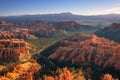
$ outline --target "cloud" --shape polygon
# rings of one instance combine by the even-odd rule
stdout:
[[[81,11],[75,11],[72,13],[83,15],[98,15],[111,14],[120,14],[120,7],[115,7],[110,9],[104,10],[98,10],[100,11],[96,10],[83,11],[79,12]]]
[[[115,13],[120,14],[120,7],[118,7],[116,8],[109,9],[101,12],[105,13]]]
[[[94,15],[107,14],[120,14],[120,7],[114,7],[116,8],[106,9],[108,10],[98,11],[93,13]]]

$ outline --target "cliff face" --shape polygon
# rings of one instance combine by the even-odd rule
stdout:
[[[27,27],[26,29],[25,24],[23,25],[21,26],[24,26],[24,28],[20,27],[21,25],[20,25],[17,23],[9,23],[5,21],[0,21],[0,39],[10,39],[14,38],[21,39],[35,39],[35,36],[29,33]],[[18,25],[19,25],[19,26],[18,27]]]
[[[11,23],[4,21],[0,21],[0,39],[5,39],[9,38],[9,39],[13,38],[26,39],[36,39],[36,37],[56,37],[60,36],[60,37],[64,36],[68,36],[69,33],[67,32],[80,32],[78,31],[88,32],[95,31],[101,29],[100,27],[95,27],[88,25],[82,25],[77,23],[73,21],[68,21],[58,22],[54,22],[38,21],[33,21],[23,22],[25,21],[21,22],[15,22]]]
[[[113,23],[112,25],[103,29],[96,32],[94,33],[97,35],[103,37],[108,38],[115,41],[120,42],[120,34],[119,36],[120,32],[120,23]]]
[[[65,30],[61,29],[56,29],[53,24],[49,25],[49,23],[43,22],[37,21],[39,22],[35,21],[34,22],[30,22],[26,23],[28,22],[14,23],[9,23],[5,21],[0,21],[0,39],[6,39],[10,38],[9,39],[13,38],[24,39],[36,39],[36,37],[51,37],[62,36],[66,36],[67,34],[67,32]]]
[[[60,29],[55,29],[54,26],[50,26],[46,25],[48,26],[44,26],[38,25],[40,26],[37,26],[29,28],[29,33],[36,36],[37,37],[50,37],[63,36],[67,36],[68,33],[64,30]]]
[[[14,39],[10,39],[12,40],[8,39],[6,40],[2,39],[1,41],[0,39],[0,63],[9,62],[14,62],[20,60],[20,55],[23,54],[28,54],[28,49],[25,42],[22,40]]]
[[[73,65],[77,67],[84,66],[82,67],[86,68],[90,67],[93,71],[95,70],[101,71],[106,73],[110,73],[114,74],[115,71],[115,75],[119,75],[118,71],[120,70],[120,52],[120,44],[117,43],[113,41],[108,40],[108,39],[98,37],[95,35],[91,35],[93,36],[74,36],[64,39],[59,42],[58,42],[45,50],[40,53],[41,55],[46,57],[52,61],[56,64],[60,66],[73,66]]]

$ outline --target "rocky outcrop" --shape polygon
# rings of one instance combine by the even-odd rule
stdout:
[[[111,41],[107,39],[98,37],[96,35],[86,36],[88,35],[85,35],[81,36],[74,36],[64,39],[59,42],[56,43],[50,47],[44,50],[39,54],[46,57],[50,60],[53,61],[56,65],[63,66],[63,67],[66,66],[71,67],[69,66],[79,67],[81,66],[85,68],[85,69],[90,68],[92,69],[90,70],[88,70],[88,72],[97,71],[97,73],[101,72],[110,73],[114,75],[119,76],[120,73],[117,71],[120,71],[120,67],[119,69],[120,63],[120,54],[119,56],[120,48],[120,44],[117,43],[113,41]],[[93,75],[95,75],[94,73]]]
[[[29,23],[25,22],[17,23],[18,22],[14,23],[9,23],[5,21],[0,21],[0,39],[9,39],[13,38],[24,39],[36,39],[38,37],[50,37],[63,36],[67,36],[68,33],[64,30],[62,29],[57,29],[54,27],[55,26],[51,24],[51,25],[48,23],[39,21],[37,22],[38,21],[31,22],[27,22]]]
[[[109,74],[106,74],[104,75],[102,80],[119,80],[116,78],[117,79],[114,78]]]
[[[3,39],[1,40],[0,41],[0,63],[9,62],[15,62],[20,60],[21,54],[28,54],[29,51],[26,44],[23,40],[15,39],[10,39],[12,40],[9,39],[5,40],[7,39]]]
[[[50,76],[44,76],[44,79],[42,80],[85,80],[85,79],[81,70],[77,71],[71,72],[66,68],[62,68],[64,69],[60,69],[56,71],[56,74],[58,75]]]
[[[60,29],[56,29],[53,27],[49,26],[45,27],[47,26],[38,26],[36,27],[31,27],[33,28],[29,29],[29,33],[38,37],[52,37],[63,36],[67,36],[68,33],[64,30]]]
[[[77,23],[73,21],[69,21],[57,22],[52,22],[40,21],[36,21],[16,22],[11,23],[4,21],[0,21],[0,39],[2,38],[6,39],[7,38],[12,38],[27,39],[36,39],[36,37],[46,37],[44,38],[48,37],[46,38],[51,37],[63,37],[68,36],[68,32],[80,32],[80,31],[84,32],[88,32],[95,31],[101,29],[100,27],[95,27],[88,25],[82,25]],[[2,34],[5,33],[5,35]]]
[[[38,71],[40,68],[40,66],[34,61],[33,63],[33,59],[32,61],[28,61],[22,64],[18,64],[17,67],[16,65],[12,71],[8,72],[3,76],[0,76],[0,80],[34,80],[35,76],[35,75]]]

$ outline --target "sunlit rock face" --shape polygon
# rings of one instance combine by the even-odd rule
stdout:
[[[120,67],[120,54],[119,56],[120,50],[120,44],[117,43],[113,41],[111,41],[107,39],[98,37],[96,35],[86,36],[88,35],[85,35],[81,36],[75,36],[69,37],[60,41],[48,48],[41,52],[41,55],[46,57],[54,62],[59,64],[59,62],[61,66],[62,64],[68,66],[72,65],[81,66],[87,67],[88,66],[93,66],[98,67],[102,69],[107,69],[105,68],[116,70],[120,70],[119,65]]]
[[[0,41],[0,63],[9,62],[15,62],[20,60],[21,58],[21,54],[28,54],[29,52],[28,47],[27,49],[27,45],[23,40],[15,39],[3,39],[1,40]]]

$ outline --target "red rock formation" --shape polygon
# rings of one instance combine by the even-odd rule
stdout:
[[[49,25],[48,23],[44,22],[34,22],[36,21],[32,22],[24,23],[26,22],[16,23],[12,24],[14,23],[8,23],[5,21],[0,21],[0,30],[1,28],[0,33],[0,39],[9,39],[13,38],[26,39],[36,39],[36,37],[49,37],[62,36],[66,36],[67,34],[67,32],[65,30],[61,29],[56,29],[54,25],[53,24]]]
[[[14,67],[13,71],[7,72],[8,73],[3,76],[0,76],[0,80],[18,80],[16,79],[23,80],[34,80],[34,76],[35,78],[34,74],[37,73],[40,68],[37,63],[33,63],[28,61],[29,62],[22,63],[24,64],[19,64],[15,67]]]
[[[98,37],[94,35],[90,36],[73,36],[66,39],[64,39],[59,42],[58,42],[50,47],[46,49],[40,53],[42,56],[46,56],[47,58],[51,60],[56,64],[62,66],[68,66],[68,67],[72,65],[77,66],[82,66],[86,68],[89,67],[94,68],[94,70],[98,70],[99,69],[101,71],[109,72],[117,76],[116,74],[120,74],[120,73],[117,72],[120,70],[120,52],[120,44],[117,43],[113,41],[111,41],[107,39]],[[114,73],[112,73],[114,70],[115,74]]]
[[[109,74],[105,74],[102,80],[117,80],[119,79],[115,79]]]
[[[44,79],[42,80],[85,80],[84,76],[81,75],[83,75],[81,71],[81,73],[78,71],[70,72],[67,68],[63,68],[61,71],[61,69],[57,71],[56,75],[57,74],[58,75],[50,76],[44,76]]]
[[[26,44],[23,40],[13,39],[10,40],[10,39],[5,40],[5,39],[1,40],[0,41],[0,63],[6,62],[10,62],[17,61],[19,60],[20,54],[27,54],[28,52],[28,50]]]

